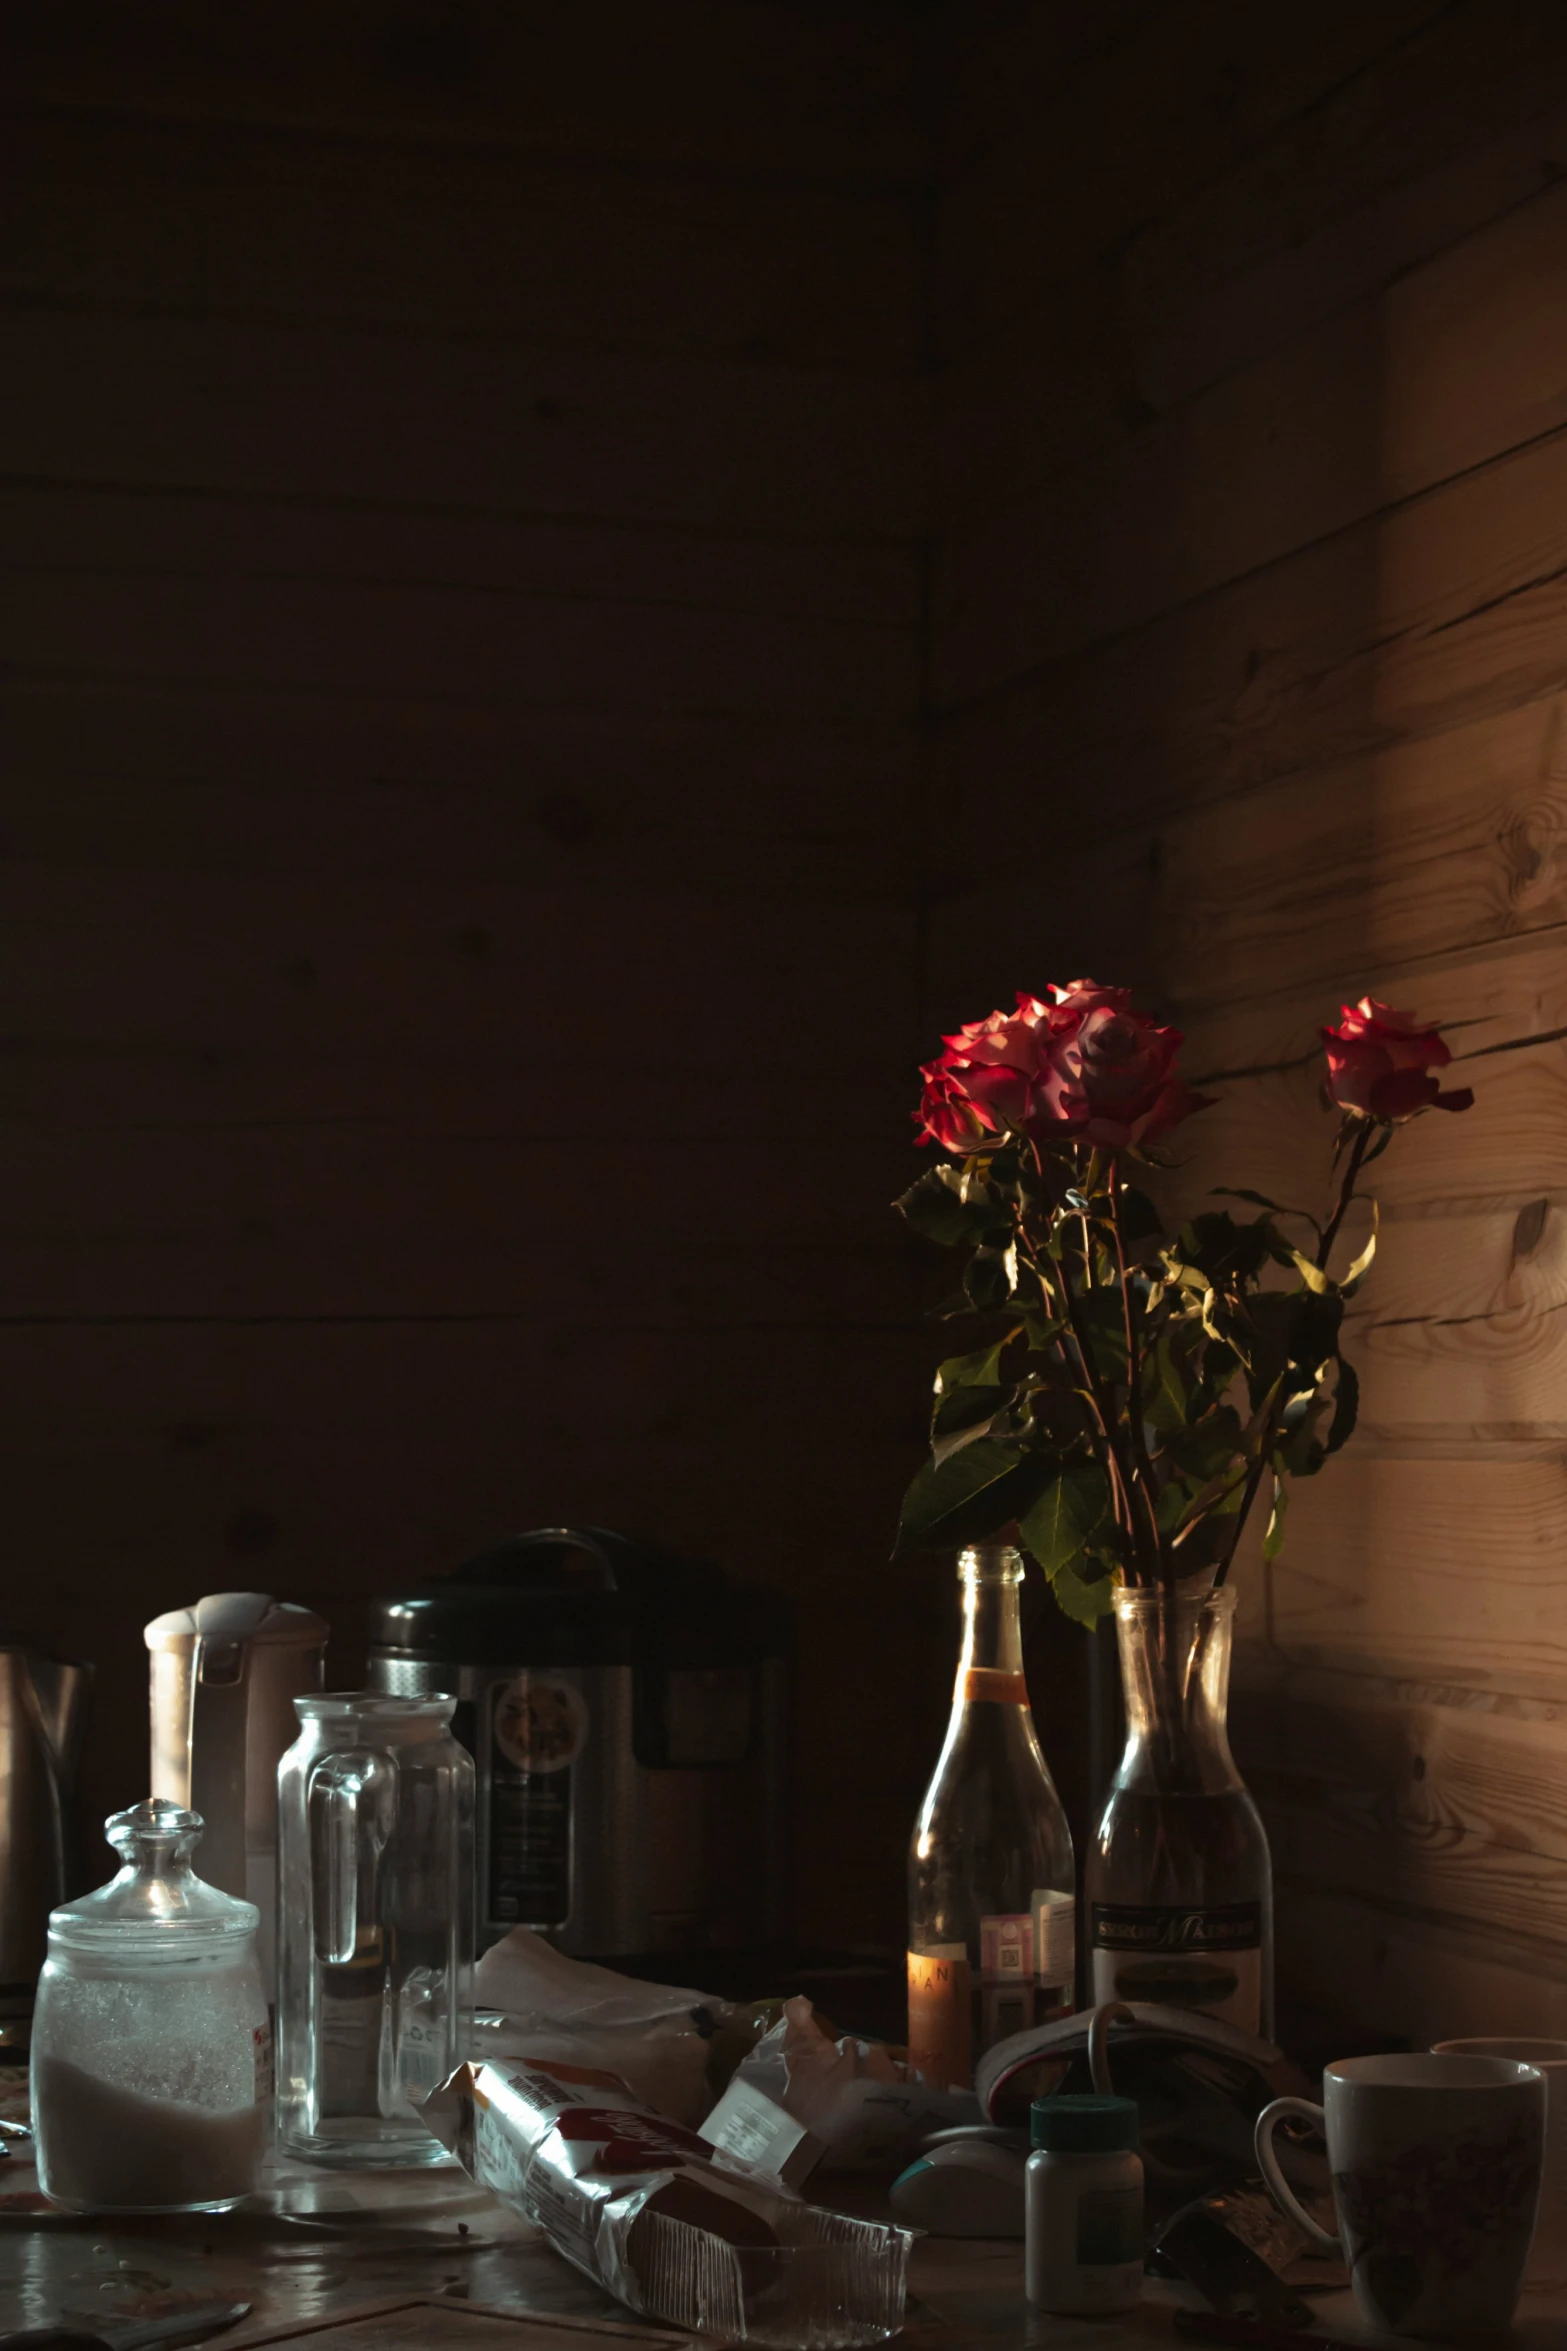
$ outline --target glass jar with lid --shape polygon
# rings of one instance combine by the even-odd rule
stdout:
[[[149,1800],[108,1820],[104,1833],[123,1860],[118,1876],[97,1891],[52,1913],[32,2032],[32,2107],[41,2188],[54,2201],[81,2212],[224,2211],[253,2190],[271,2134],[271,2037],[257,1954],[258,1911],[199,1880],[190,1860],[203,1826],[200,1816],[165,1800]]]

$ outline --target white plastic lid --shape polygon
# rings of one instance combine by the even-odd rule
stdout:
[[[150,1621],[143,1630],[149,1649],[175,1650],[192,1645],[198,1639],[208,1648],[234,1646],[248,1642],[309,1647],[326,1641],[331,1629],[325,1620],[306,1606],[278,1600],[265,1593],[235,1592],[207,1595],[191,1606],[172,1610]]]

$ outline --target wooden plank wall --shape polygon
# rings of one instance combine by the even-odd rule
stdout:
[[[1182,1024],[1223,1102],[1189,1132],[1186,1199],[1225,1179],[1296,1197],[1325,1183],[1328,1129],[1308,1066],[1317,1022],[1365,987],[1449,1025],[1475,1111],[1418,1123],[1382,1164],[1385,1255],[1354,1319],[1365,1419],[1351,1452],[1298,1496],[1278,1569],[1248,1569],[1236,1745],[1268,1812],[1280,1885],[1283,1989],[1347,2031],[1567,2030],[1567,964],[1567,21],[1534,0],[1294,0],[1260,15],[1242,0],[1186,7],[998,8],[969,14],[956,44],[937,242],[938,452],[931,664],[935,710],[932,1030],[1051,976],[1125,978]]]
[[[236,1583],[317,1600],[342,1628],[335,1676],[355,1675],[362,1601],[523,1525],[592,1518],[714,1554],[801,1600],[802,1929],[836,1939],[896,1927],[910,1788],[926,1761],[879,1656],[896,1588],[885,1555],[921,1407],[911,1266],[885,1205],[903,1178],[914,987],[921,173],[905,33],[885,16],[729,0],[473,0],[459,9],[272,0],[262,9],[24,4],[7,11],[4,143],[13,217],[0,266],[0,717],[6,741],[0,835],[0,1490],[5,1494],[6,1615],[99,1661],[88,1814],[142,1793],[146,1616]]]

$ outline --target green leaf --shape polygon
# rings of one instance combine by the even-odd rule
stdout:
[[[1105,1471],[1097,1462],[1068,1469],[1053,1477],[1028,1512],[1019,1519],[1020,1540],[1051,1578],[1076,1558],[1109,1510],[1109,1489]]]
[[[1320,1295],[1327,1295],[1333,1286],[1328,1275],[1300,1251],[1290,1246],[1288,1251],[1289,1261],[1293,1263],[1304,1279],[1309,1289]]]
[[[1339,1450],[1352,1434],[1357,1423],[1359,1404],[1359,1378],[1352,1364],[1340,1356],[1339,1361],[1334,1416],[1325,1441],[1325,1450],[1328,1457]]]
[[[1328,1455],[1321,1429],[1329,1409],[1326,1397],[1295,1399],[1290,1408],[1290,1426],[1274,1450],[1274,1463],[1294,1476],[1313,1476],[1319,1472]]]
[[[1091,1627],[1111,1612],[1116,1584],[1108,1572],[1089,1578],[1075,1568],[1067,1567],[1060,1570],[1051,1580],[1051,1591],[1063,1613],[1075,1622]]]
[[[1265,1218],[1244,1225],[1225,1212],[1204,1212],[1193,1218],[1181,1231],[1177,1245],[1182,1260],[1203,1270],[1213,1288],[1231,1288],[1255,1278],[1270,1253],[1272,1235]]]
[[[1004,1249],[977,1247],[964,1273],[963,1286],[972,1307],[981,1313],[1002,1307],[1014,1297],[1017,1284],[1017,1261],[1015,1245]]]
[[[1353,1262],[1338,1285],[1340,1294],[1347,1299],[1353,1296],[1369,1270],[1377,1251],[1379,1216],[1377,1204],[1373,1199],[1371,1203],[1372,1219],[1371,1231],[1363,1251]]]
[[[1259,1291],[1248,1300],[1249,1315],[1255,1334],[1248,1366],[1248,1385],[1253,1406],[1260,1404],[1270,1388],[1283,1381],[1283,1394],[1292,1396],[1302,1385],[1315,1386],[1317,1368],[1336,1353],[1343,1316],[1343,1300],[1336,1294],[1324,1296],[1298,1291]]]
[[[1000,1381],[1000,1358],[1006,1345],[1019,1334],[1016,1328],[992,1346],[946,1359],[938,1366],[934,1380],[934,1391],[938,1398],[950,1397],[958,1389],[998,1385]]]
[[[1123,1242],[1130,1254],[1141,1250],[1146,1243],[1163,1238],[1163,1223],[1157,1207],[1145,1193],[1133,1186],[1123,1186],[1120,1191],[1118,1205],[1118,1219]]]
[[[1025,1314],[1022,1327],[1026,1335],[1030,1351],[1039,1354],[1053,1353],[1058,1340],[1069,1328],[1064,1318],[1053,1318],[1033,1312]]]
[[[985,1432],[1015,1400],[1015,1388],[997,1385],[956,1390],[951,1396],[939,1399],[933,1412],[931,1430],[933,1459],[938,1464]]]
[[[1198,1359],[1203,1337],[1189,1320],[1173,1319],[1165,1325],[1143,1360],[1143,1408],[1145,1421],[1162,1437],[1172,1437],[1187,1428],[1199,1412],[1203,1383]]]
[[[1043,1487],[1057,1472],[1053,1456],[1025,1452],[1017,1442],[986,1434],[939,1462],[929,1461],[917,1473],[905,1495],[894,1557],[922,1548],[944,1547],[982,1538],[1029,1509]]]
[[[1096,1288],[1076,1297],[1077,1321],[1089,1347],[1095,1368],[1105,1377],[1121,1381],[1126,1377],[1127,1358],[1123,1311],[1120,1289]]]
[[[1276,1475],[1273,1482],[1272,1504],[1268,1525],[1262,1543],[1262,1557],[1268,1561],[1276,1560],[1282,1550],[1284,1538],[1284,1520],[1289,1500],[1289,1488],[1284,1479]]]
[[[1002,1205],[984,1189],[965,1197],[964,1177],[959,1169],[945,1164],[928,1170],[893,1204],[911,1225],[925,1237],[946,1246],[977,1242],[997,1223]]]
[[[1165,1449],[1184,1475],[1202,1483],[1225,1469],[1244,1448],[1240,1416],[1231,1405],[1221,1404],[1178,1433],[1172,1432]]]

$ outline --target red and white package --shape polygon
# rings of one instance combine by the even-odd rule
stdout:
[[[726,2162],[696,2133],[645,2108],[615,2073],[543,2056],[523,2056],[462,2067],[423,2107],[425,2119],[473,2177],[538,2226],[556,2249],[632,2309],[698,2332],[757,2342],[797,2340],[803,2324],[821,2344],[834,2340],[833,2325],[853,2325],[843,2340],[865,2341],[893,2331],[900,2322],[909,2240],[905,2232],[819,2211],[787,2193],[777,2181]],[[827,2333],[814,2326],[815,2305],[832,2296]]]

